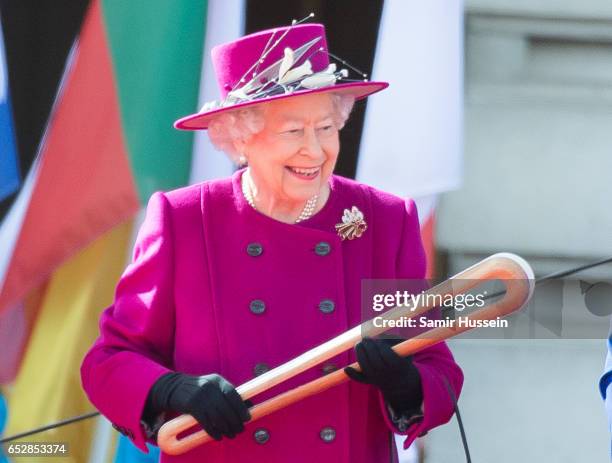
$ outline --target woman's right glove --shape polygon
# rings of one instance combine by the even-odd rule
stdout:
[[[192,415],[209,435],[216,440],[221,440],[223,436],[233,438],[245,429],[243,423],[251,419],[249,409],[232,384],[218,374],[196,376],[175,372],[171,372],[160,377],[153,385],[148,395],[143,416],[149,419],[164,411],[169,410]]]

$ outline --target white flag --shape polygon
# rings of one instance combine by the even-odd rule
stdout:
[[[421,197],[457,188],[461,182],[463,75],[463,5],[461,0],[433,0],[423,1],[389,0],[384,3],[376,50],[372,79],[390,81],[389,88],[369,98],[358,160],[357,179],[400,196]]]
[[[220,96],[210,54],[211,49],[216,45],[237,39],[244,34],[245,12],[244,0],[208,0],[207,19],[200,86],[199,103],[198,107],[201,108],[206,101],[218,100]],[[201,130],[195,133],[190,180],[191,184],[206,180],[225,177],[232,174],[234,166],[231,160],[223,153],[216,150],[210,141],[206,132]]]

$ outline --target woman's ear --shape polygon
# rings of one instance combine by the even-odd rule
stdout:
[[[246,137],[237,137],[233,139],[233,144],[235,151],[244,155],[248,150],[249,143],[253,137],[251,134],[250,136]]]
[[[239,165],[245,165],[248,163],[248,159],[246,155],[246,148],[247,144],[243,138],[237,138],[233,140],[233,145],[238,157],[237,156],[238,161],[237,161]]]
[[[233,146],[236,152],[241,154],[244,153],[244,149],[246,144],[242,138],[236,138],[231,142],[233,142]]]

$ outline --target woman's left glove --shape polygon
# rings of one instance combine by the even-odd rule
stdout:
[[[389,340],[382,340],[365,337],[355,346],[356,354],[361,371],[358,371],[351,367],[344,367],[345,373],[352,379],[359,382],[376,386],[380,389],[386,401],[397,413],[416,414],[420,413],[423,396],[420,375],[418,369],[414,366],[411,356],[403,357],[397,354],[391,347]]]

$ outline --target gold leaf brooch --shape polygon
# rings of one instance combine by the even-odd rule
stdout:
[[[338,234],[343,240],[348,239],[350,240],[361,237],[367,228],[367,225],[364,219],[363,213],[354,205],[350,210],[345,208],[342,218],[342,222],[335,225]]]

